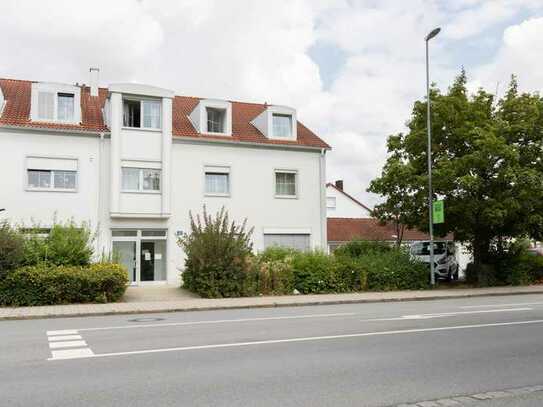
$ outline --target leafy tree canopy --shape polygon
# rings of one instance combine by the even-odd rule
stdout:
[[[452,231],[457,240],[470,243],[477,264],[485,261],[496,246],[500,248],[502,242],[512,238],[525,237],[541,239],[543,235],[543,101],[539,94],[520,93],[514,75],[503,98],[496,100],[494,95],[480,88],[474,95],[468,94],[466,73],[463,69],[445,94],[433,85],[431,92],[433,183],[434,197],[445,200],[445,223],[435,227],[436,233],[443,236]],[[424,230],[428,230],[427,179],[427,110],[426,101],[415,101],[407,132],[389,136],[388,141],[388,158],[380,176],[371,182],[368,191],[382,195],[385,201],[375,207],[375,215],[384,221],[395,221]]]

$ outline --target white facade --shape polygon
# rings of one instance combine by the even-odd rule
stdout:
[[[326,189],[326,197],[327,217],[338,218],[371,218],[371,213],[369,209],[353,198],[332,184],[327,184]]]
[[[286,236],[302,236],[312,248],[326,247],[325,170],[325,149],[312,147],[233,142],[229,140],[201,140],[172,136],[172,91],[140,85],[119,84],[110,86],[108,100],[104,109],[110,131],[102,133],[38,128],[34,129],[0,125],[0,167],[4,175],[0,207],[5,209],[0,216],[17,224],[49,226],[55,220],[87,221],[96,232],[96,254],[118,250],[129,265],[131,277],[137,283],[164,283],[179,284],[185,255],[177,243],[178,234],[189,232],[189,211],[200,214],[204,204],[212,214],[224,206],[232,219],[240,222],[247,218],[249,227],[254,227],[253,240],[255,250],[263,250],[266,236],[276,239]],[[29,171],[48,165],[54,171],[60,163],[77,172],[74,188],[54,189],[29,186]],[[160,110],[160,117],[145,118],[153,125],[160,122],[159,128],[129,128],[123,120],[123,104],[125,100],[150,100],[154,114]],[[296,174],[285,178],[296,182],[294,196],[276,195],[276,171]],[[219,194],[206,192],[206,171],[228,179],[228,192]],[[147,186],[157,181],[158,189],[146,189],[140,185],[145,174],[151,174]],[[148,262],[155,276],[144,275]]]

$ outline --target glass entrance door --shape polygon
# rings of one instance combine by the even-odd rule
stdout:
[[[129,282],[133,283],[137,281],[136,270],[137,272],[136,245],[136,241],[113,241],[113,251],[115,255],[119,256],[120,262],[124,265],[127,270],[128,274]]]
[[[130,283],[136,284],[143,282],[166,281],[167,277],[166,246],[167,248],[167,231],[162,229],[144,229],[140,230],[134,229],[114,229],[112,232],[112,244],[113,252],[120,257],[120,261],[127,269]]]

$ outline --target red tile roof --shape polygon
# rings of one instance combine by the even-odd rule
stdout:
[[[266,105],[250,103],[232,102],[232,137],[204,135],[197,132],[188,118],[188,116],[198,103],[200,99],[195,97],[175,96],[173,102],[172,125],[172,132],[174,137],[190,137],[205,140],[230,140],[234,142],[245,142],[266,144],[302,146],[321,148],[331,148],[327,144],[301,123],[297,122],[297,140],[295,141],[269,139],[259,132],[250,122],[257,116],[266,109]],[[101,132],[109,131],[103,120],[102,109],[108,94],[108,88],[100,88],[98,97],[91,97],[89,86],[81,86],[81,102],[82,122],[78,125],[31,121],[30,117],[31,95],[31,81],[7,79],[0,79],[0,88],[3,93],[6,104],[0,118],[0,125],[68,130]]]
[[[391,241],[396,240],[396,231],[392,224],[381,225],[377,219],[373,218],[327,218],[327,233],[329,242],[343,242],[355,239],[378,241]],[[429,235],[420,231],[412,229],[405,229],[403,237],[403,241],[429,240]],[[449,235],[446,239],[453,239]]]

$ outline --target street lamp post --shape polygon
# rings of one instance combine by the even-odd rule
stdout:
[[[429,219],[430,250],[430,277],[431,285],[435,286],[434,261],[434,248],[433,225],[433,202],[432,179],[432,161],[431,138],[431,119],[430,115],[431,111],[430,104],[430,90],[429,67],[429,41],[433,38],[440,32],[441,28],[435,28],[425,37],[426,53],[426,77],[427,99],[427,154],[428,176],[428,197]]]

